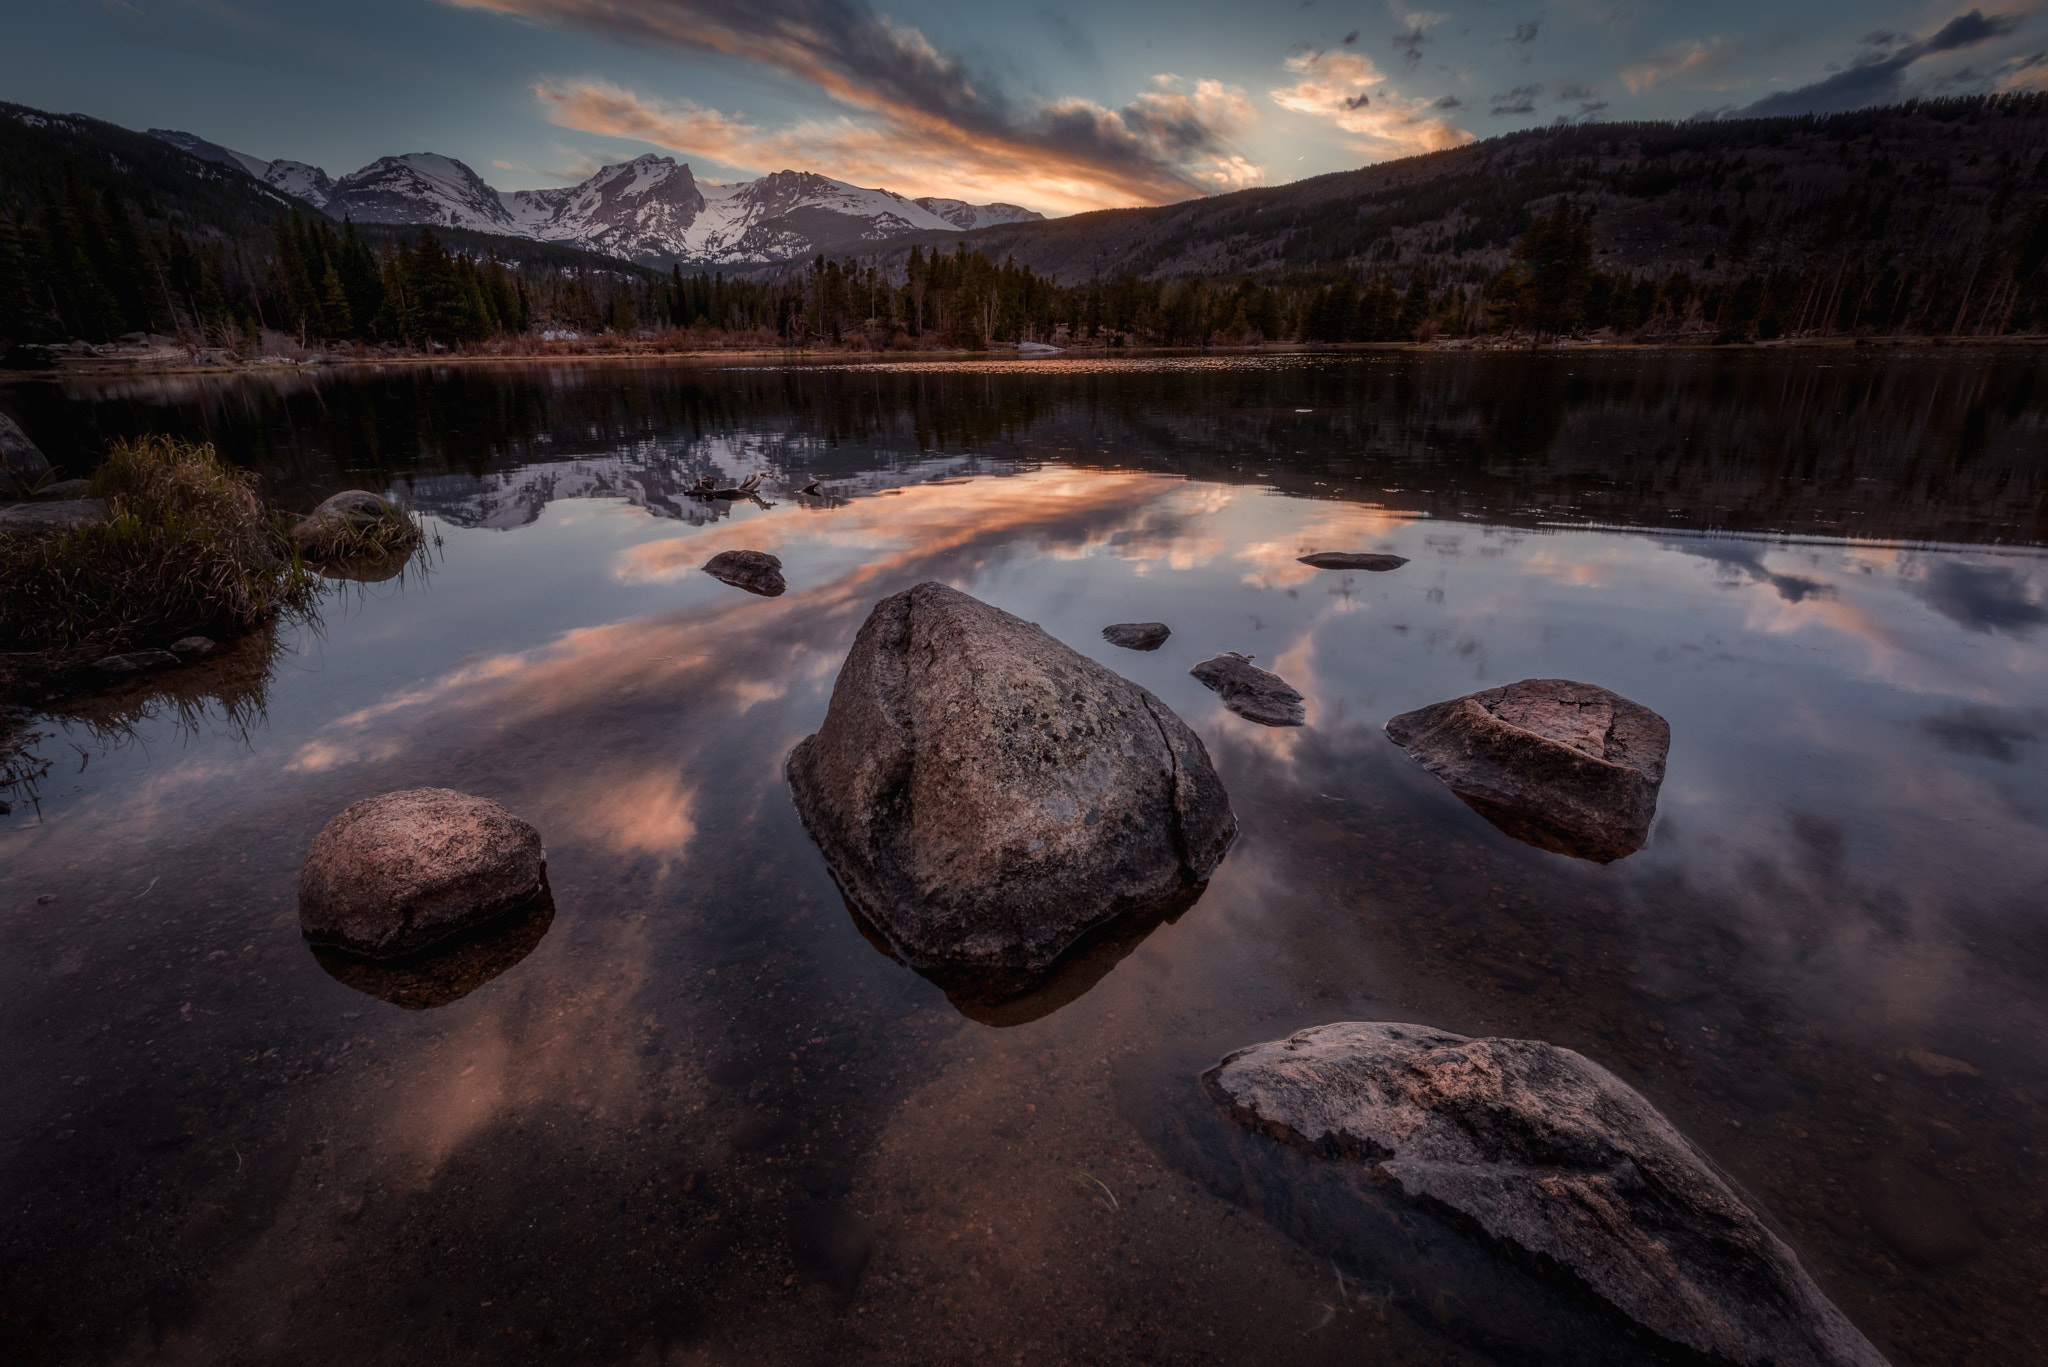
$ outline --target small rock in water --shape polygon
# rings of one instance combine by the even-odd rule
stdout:
[[[787,1236],[793,1261],[804,1278],[822,1284],[842,1301],[850,1299],[873,1252],[876,1243],[872,1227],[856,1213],[835,1203],[793,1212]]]
[[[1979,1077],[1979,1070],[1969,1063],[1925,1049],[1906,1050],[1905,1058],[1926,1076],[1937,1078],[1954,1076]]]
[[[1476,1244],[1592,1297],[1649,1341],[1643,1359],[1727,1362],[1752,1367],[1883,1367],[1884,1359],[1813,1283],[1794,1254],[1725,1183],[1713,1165],[1639,1093],[1582,1055],[1540,1041],[1469,1038],[1410,1024],[1341,1022],[1237,1051],[1202,1077],[1208,1097],[1241,1124],[1309,1154],[1312,1165],[1352,1165],[1367,1170],[1360,1201],[1387,1190],[1417,1211],[1417,1221],[1448,1211]]]
[[[1388,737],[1449,786],[1458,797],[1503,831],[1537,847],[1606,864],[1637,851],[1646,841],[1664,771],[1670,731],[1663,717],[1604,688],[1563,679],[1524,680],[1409,712],[1386,722]]]
[[[879,602],[861,629],[838,676],[824,724],[794,748],[785,768],[797,810],[850,903],[887,951],[952,991],[992,1003],[1038,988],[1084,940],[1178,914],[1198,897],[1236,831],[1228,798],[1199,738],[1158,698],[1018,618],[941,584],[925,583]]]
[[[1189,672],[1221,697],[1226,707],[1249,720],[1272,727],[1290,727],[1305,725],[1304,696],[1277,676],[1250,663],[1254,657],[1233,652],[1225,652],[1194,666]]]
[[[93,668],[104,673],[116,674],[131,673],[175,666],[182,663],[177,655],[163,650],[151,649],[108,656],[94,662]]]
[[[292,529],[291,536],[308,554],[319,556],[343,554],[351,550],[354,538],[386,522],[398,524],[404,521],[404,516],[397,506],[381,496],[365,490],[348,490],[331,496]],[[404,528],[409,534],[412,529],[408,522]]]
[[[771,554],[753,550],[731,550],[717,553],[702,568],[704,572],[728,584],[761,596],[780,596],[786,589],[780,560]]]
[[[1298,562],[1322,569],[1349,569],[1373,572],[1388,572],[1408,563],[1407,558],[1389,554],[1355,552],[1322,552],[1297,558]]]
[[[1867,1224],[1895,1254],[1912,1266],[1924,1270],[1948,1266],[1968,1260],[1982,1250],[1985,1241],[1971,1213],[1964,1193],[1949,1183],[1924,1172],[1902,1157],[1887,1155],[1851,1167],[1847,1173]]]
[[[103,499],[77,498],[54,502],[27,502],[0,508],[0,533],[62,529],[105,521],[108,516],[108,506]]]
[[[37,901],[37,905],[48,905],[53,903],[56,899],[54,895],[50,894],[43,894],[38,896]]]
[[[197,658],[205,656],[216,648],[216,642],[203,636],[194,635],[183,638],[173,643],[169,648],[171,653],[182,658]]]
[[[302,934],[313,943],[373,958],[389,958],[412,953],[527,903],[544,890],[544,852],[538,831],[493,801],[444,789],[421,787],[357,801],[328,822],[310,846],[298,886]]]
[[[1153,651],[1165,642],[1171,634],[1168,626],[1157,622],[1116,624],[1103,628],[1102,633],[1105,640],[1116,646],[1139,651]]]

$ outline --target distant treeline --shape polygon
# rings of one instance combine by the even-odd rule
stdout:
[[[1573,334],[1738,339],[1873,333],[1992,335],[2048,331],[2048,96],[2015,95],[1929,102],[1831,117],[1674,125],[1598,125],[1527,133],[1354,174],[1109,218],[1158,224],[1146,260],[1181,260],[1196,239],[1213,241],[1224,268],[1063,279],[1004,250],[1095,231],[1091,216],[974,234],[968,241],[797,262],[781,274],[657,271],[569,249],[455,230],[339,224],[124,130],[66,115],[0,138],[0,345],[101,342],[136,332],[175,333],[203,346],[260,346],[265,329],[307,344],[435,349],[549,343],[970,348],[1029,341],[1173,346],[1369,342],[1514,333],[1533,341]],[[1342,197],[1294,203],[1341,182]]]

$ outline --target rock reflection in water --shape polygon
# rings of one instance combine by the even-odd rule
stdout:
[[[330,948],[308,946],[315,960],[324,971],[344,985],[407,1010],[427,1010],[451,1004],[508,971],[532,953],[552,926],[556,907],[545,881],[540,892],[517,910],[448,945],[402,959],[373,961]]]
[[[922,968],[909,962],[851,900],[840,895],[857,931],[879,952],[914,971],[943,990],[950,1004],[968,1019],[995,1029],[1025,1025],[1051,1015],[1089,993],[1158,928],[1175,922],[1202,897],[1207,882],[1186,887],[1168,901],[1097,927],[1044,972],[1024,980],[1008,975],[972,976]]]
[[[336,561],[322,561],[314,567],[323,578],[365,584],[383,583],[399,577],[415,557],[414,551],[410,548],[382,556],[368,556]]]

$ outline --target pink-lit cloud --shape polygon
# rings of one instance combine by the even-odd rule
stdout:
[[[1238,150],[1238,140],[1257,114],[1242,92],[1219,82],[1168,76],[1118,109],[1074,97],[1036,101],[1010,95],[996,78],[935,47],[922,33],[853,0],[770,0],[766,3],[708,0],[446,0],[530,22],[592,31],[624,41],[756,64],[812,85],[853,114],[773,129],[698,104],[630,91],[599,80],[545,81],[538,89],[551,118],[566,127],[609,136],[626,136],[761,171],[808,163],[842,178],[887,182],[890,189],[958,195],[999,195],[1055,211],[1169,202],[1258,183],[1263,173]]]

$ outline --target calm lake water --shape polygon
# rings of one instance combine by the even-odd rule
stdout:
[[[9,387],[0,397],[58,457],[142,429],[209,437],[296,509],[344,487],[385,488],[426,514],[441,543],[424,575],[336,587],[318,627],[244,644],[159,692],[82,703],[38,723],[50,772],[0,820],[0,1354],[17,1363],[1481,1363],[1457,1299],[1389,1282],[1360,1295],[1326,1247],[1243,1208],[1173,1138],[1200,1120],[1195,1075],[1225,1051],[1327,1020],[1389,1019],[1572,1046],[1639,1087],[1745,1189],[1843,1309],[1896,1364],[2048,1362],[2048,370],[2026,353],[1750,352],[753,366],[400,367],[310,375]],[[788,801],[781,760],[821,720],[842,655],[876,599],[933,579],[1020,615],[1160,696],[1205,739],[1243,828],[1203,898],[1065,1007],[1020,1025],[981,1024],[862,938]],[[544,832],[554,904],[436,980],[322,966],[298,936],[295,880],[312,835],[351,800],[426,784],[496,797]],[[1605,868],[1524,846],[1489,825],[1384,738],[1389,716],[1481,687],[1555,675],[1608,686],[1670,719],[1670,767],[1648,847]],[[1271,731],[1230,714],[1186,670],[1219,650],[1249,651],[1308,695],[1308,726]],[[762,600],[697,572],[730,547],[778,554],[791,589]],[[1295,559],[1313,550],[1389,550],[1410,562],[1389,575],[1315,571]],[[758,472],[770,506],[692,503],[681,489]],[[1108,647],[1103,625],[1159,619],[1175,633],[1156,654]],[[787,496],[816,475],[831,498]]]

